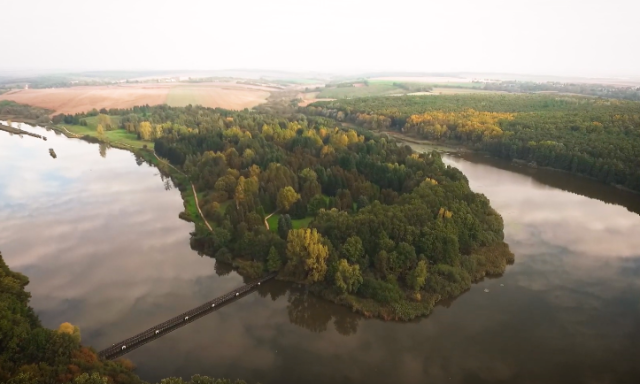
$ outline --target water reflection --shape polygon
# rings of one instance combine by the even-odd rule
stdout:
[[[486,194],[505,220],[505,237],[517,259],[500,279],[487,279],[454,301],[438,307],[430,317],[407,324],[361,318],[345,308],[320,300],[299,287],[272,281],[248,296],[129,354],[142,377],[153,382],[168,376],[189,376],[195,373],[236,378],[265,383],[428,383],[640,383],[640,359],[636,351],[640,341],[640,219],[630,194],[583,179],[573,180],[569,175],[526,169],[449,157],[445,160],[464,170],[473,189]],[[228,267],[189,249],[189,233],[194,227],[176,217],[182,209],[179,191],[169,188],[157,171],[125,151],[109,149],[106,159],[90,144],[48,133],[49,141],[0,135],[0,247],[10,266],[27,274],[31,280],[32,304],[49,328],[65,320],[80,325],[84,341],[99,349],[241,285],[244,281]],[[50,146],[60,154],[56,162],[47,155]]]

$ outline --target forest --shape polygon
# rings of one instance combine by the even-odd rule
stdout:
[[[503,224],[501,216],[493,210],[485,196],[472,192],[464,175],[456,169],[445,165],[437,153],[415,155],[409,146],[399,146],[395,141],[377,137],[365,130],[342,129],[331,119],[294,113],[286,116],[255,111],[232,111],[199,107],[142,106],[133,109],[93,111],[87,114],[53,116],[53,120],[80,124],[89,117],[102,114],[113,123],[110,127],[136,133],[140,139],[153,140],[155,152],[185,173],[197,189],[203,214],[214,227],[212,233],[203,225],[196,225],[191,245],[203,253],[232,264],[246,277],[254,277],[276,270],[280,279],[308,285],[314,293],[370,316],[407,320],[430,313],[437,300],[458,295],[484,276],[500,274],[514,258],[503,240]],[[182,218],[199,222],[185,213]]]
[[[439,299],[458,295],[487,274],[500,274],[513,257],[504,243],[502,218],[492,209],[484,196],[472,192],[464,175],[456,169],[445,166],[437,153],[417,155],[408,147],[367,133],[337,128],[332,120],[301,115],[287,117],[246,111],[238,112],[198,107],[174,108],[160,106],[144,107],[137,111],[108,111],[121,117],[120,128],[139,132],[141,127],[153,126],[155,151],[187,174],[199,192],[201,209],[214,228],[212,234],[205,226],[197,226],[192,241],[194,248],[219,260],[233,263],[244,276],[251,277],[277,270],[280,279],[306,284],[319,295],[369,315],[393,319],[408,319],[429,313]]]
[[[515,81],[501,81],[499,82],[490,82],[483,85],[481,89],[496,91],[522,93],[550,92],[570,94],[578,94],[582,95],[625,100],[640,101],[640,87],[636,86],[618,86],[601,84],[579,83],[547,82]]]
[[[439,299],[457,296],[486,275],[501,274],[514,257],[504,242],[502,217],[493,210],[485,196],[472,192],[464,175],[455,168],[445,166],[438,153],[415,155],[409,146],[399,146],[395,141],[377,137],[365,130],[342,129],[331,119],[294,113],[287,116],[256,111],[232,111],[199,107],[142,106],[132,109],[92,111],[86,114],[53,116],[53,120],[76,124],[96,114],[113,123],[109,128],[136,133],[141,140],[153,140],[155,152],[187,175],[198,191],[201,210],[213,228],[211,232],[203,225],[197,225],[192,235],[192,247],[206,254],[234,265],[243,276],[254,277],[277,270],[279,279],[305,284],[319,295],[370,316],[407,320],[429,313]],[[185,213],[181,218],[194,219]]]
[[[145,384],[133,372],[134,366],[130,361],[122,359],[109,361],[99,359],[95,351],[81,344],[80,329],[69,323],[63,323],[57,330],[45,329],[29,304],[30,294],[24,289],[29,282],[26,276],[10,270],[0,254],[0,382],[8,384],[51,384],[55,383],[66,384]],[[170,378],[162,380],[160,384],[246,384],[242,381],[235,381],[198,376],[194,376],[190,382],[179,378]]]
[[[325,117],[353,124],[366,129],[379,131],[394,130],[417,138],[462,145],[505,159],[525,162],[534,166],[548,167],[590,177],[605,183],[622,187],[639,192],[640,186],[640,103],[631,101],[555,95],[482,95],[411,96],[356,99],[314,103],[303,110],[308,115]]]

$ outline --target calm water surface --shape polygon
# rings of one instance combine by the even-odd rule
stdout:
[[[126,355],[135,363],[142,378],[154,382],[165,376],[188,376],[197,373],[271,383],[429,383],[639,383],[640,375],[640,196],[558,172],[520,168],[489,159],[447,157],[445,161],[462,169],[474,190],[486,194],[505,220],[505,236],[517,260],[501,278],[486,280],[455,300],[438,307],[431,316],[411,323],[394,323],[360,318],[347,310],[309,296],[301,289],[277,282],[266,284],[260,291]],[[241,276],[189,249],[189,233],[194,226],[177,218],[183,206],[178,191],[160,177],[156,169],[137,161],[131,153],[70,139],[39,128],[22,127],[47,136],[49,141],[0,133],[0,249],[10,267],[29,275],[33,306],[48,328],[67,321],[80,326],[84,343],[100,349],[243,284]],[[59,158],[50,158],[48,148],[54,148]]]

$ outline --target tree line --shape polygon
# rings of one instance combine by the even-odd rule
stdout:
[[[463,144],[500,158],[523,161],[534,165],[553,168],[594,178],[606,183],[640,191],[640,159],[637,155],[640,151],[640,102],[553,95],[448,95],[435,97],[423,97],[415,96],[357,99],[315,103],[305,109],[305,113],[352,123],[364,128],[374,130],[394,130],[419,138]]]

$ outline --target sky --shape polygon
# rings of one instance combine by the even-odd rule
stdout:
[[[371,72],[377,71],[424,72],[478,72],[600,77],[640,77],[640,30],[637,19],[640,14],[639,0],[392,0],[324,0],[320,1],[256,0],[184,0],[174,1],[152,0],[0,0],[2,19],[0,70],[187,70],[258,69],[336,73],[344,71]]]

